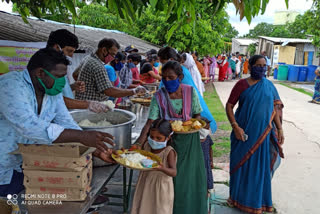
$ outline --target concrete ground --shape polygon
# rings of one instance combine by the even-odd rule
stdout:
[[[285,159],[282,159],[282,162],[273,179],[273,199],[275,207],[278,209],[278,213],[289,214],[315,214],[320,213],[320,208],[319,204],[320,198],[320,185],[318,184],[320,175],[320,106],[312,103],[308,103],[311,97],[281,85],[275,84],[281,98],[285,106],[284,111],[284,122],[283,127],[285,135],[285,142],[284,147]],[[236,81],[230,82],[215,82],[214,84],[217,91],[223,104],[225,104]]]

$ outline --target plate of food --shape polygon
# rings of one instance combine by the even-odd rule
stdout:
[[[150,152],[142,150],[135,150],[131,151],[127,150],[117,150],[115,153],[117,154],[112,154],[112,158],[118,163],[123,166],[127,168],[139,170],[144,171],[153,170],[153,169],[158,167],[162,162],[160,157]]]
[[[202,120],[193,118],[189,120],[184,122],[182,121],[177,121],[179,120],[173,121],[171,122],[171,126],[173,131],[178,134],[188,134],[197,132],[202,128],[206,126],[206,122]]]
[[[151,102],[151,96],[150,98],[148,97],[149,98],[143,97],[134,97],[130,99],[133,103],[137,103],[147,105],[145,104],[150,104]]]

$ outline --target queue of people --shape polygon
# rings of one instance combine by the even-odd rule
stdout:
[[[138,49],[131,45],[121,52],[119,43],[113,39],[104,38],[99,43],[96,51],[86,56],[74,72],[67,69],[72,60],[73,54],[79,45],[77,37],[67,30],[57,30],[50,34],[47,47],[36,52],[31,58],[24,72],[10,72],[0,77],[0,86],[4,91],[0,95],[0,99],[6,102],[0,106],[0,127],[2,131],[0,138],[0,195],[17,194],[23,189],[22,156],[10,154],[17,149],[19,143],[28,144],[45,144],[78,142],[96,149],[93,155],[109,163],[115,163],[111,157],[113,150],[107,147],[104,142],[113,145],[113,136],[107,133],[94,131],[83,131],[74,121],[67,109],[88,109],[96,113],[105,112],[111,109],[102,102],[110,99],[116,103],[128,96],[147,93],[144,84],[159,83],[159,88],[152,97],[147,121],[132,149],[138,148],[157,154],[162,160],[162,164],[156,170],[140,173],[134,196],[131,213],[144,214],[150,213],[203,214],[208,213],[208,198],[213,192],[212,134],[217,130],[217,125],[203,97],[204,90],[203,77],[207,77],[206,81],[214,81],[215,72],[219,72],[219,82],[231,78],[241,78],[241,73],[250,70],[250,78],[240,80],[232,91],[226,107],[226,111],[233,130],[231,137],[230,174],[230,193],[229,204],[249,213],[260,213],[272,210],[271,189],[271,179],[283,156],[281,146],[284,141],[282,126],[282,111],[283,105],[276,89],[264,76],[268,66],[264,56],[257,55],[247,59],[236,54],[229,58],[223,54],[213,57],[208,56],[200,60],[197,52],[180,54],[172,47],[163,47],[159,51],[151,49],[143,56]],[[198,132],[186,134],[177,134],[172,131],[170,121],[177,120],[187,121],[192,118],[201,119],[208,123]],[[240,106],[234,115],[233,108],[239,102]],[[74,84],[70,85],[70,76],[76,80]]]

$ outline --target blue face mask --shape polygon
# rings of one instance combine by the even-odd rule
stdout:
[[[148,138],[148,142],[152,149],[157,150],[165,148],[167,145],[167,141],[161,142],[154,141],[154,140],[150,138],[150,135]]]
[[[131,70],[131,68],[135,68],[137,66],[135,64],[131,62],[132,63],[128,63],[128,66]]]
[[[163,79],[162,81],[166,89],[169,93],[172,93],[177,91],[180,85],[180,79],[178,78],[174,79],[176,80],[171,80],[167,81]]]
[[[154,67],[158,67],[159,66],[159,62],[155,62],[154,65]]]
[[[120,71],[123,67],[124,66],[122,62],[118,62],[117,65],[116,63],[114,67],[116,71]]]
[[[266,68],[267,67],[262,67],[252,66],[251,69],[251,77],[256,80],[260,80],[261,79],[265,76]]]

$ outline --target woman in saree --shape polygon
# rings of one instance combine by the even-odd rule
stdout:
[[[207,58],[211,58],[208,56],[206,57],[204,57],[203,61],[204,67],[205,77],[208,78],[209,76],[209,68],[211,61]],[[208,82],[207,80],[206,83]]]
[[[214,57],[210,58],[211,64],[210,63],[209,73],[209,77],[210,77],[212,82],[214,81],[215,75],[215,70],[217,66],[217,61],[215,57],[213,56]],[[219,55],[218,58],[220,57],[221,59],[221,55]]]
[[[245,58],[245,61],[243,67],[243,74],[247,74],[248,72],[248,70],[249,60],[247,55]]]
[[[315,87],[315,89],[312,101],[311,102],[318,104],[320,104],[320,67],[318,67],[315,72],[316,76]]]
[[[248,213],[257,214],[264,212],[272,212],[273,208],[271,190],[271,180],[274,172],[280,163],[280,157],[283,157],[281,146],[284,142],[284,138],[281,121],[283,105],[276,89],[272,82],[266,79],[264,75],[266,68],[266,62],[263,56],[259,55],[254,55],[249,62],[249,68],[251,75],[249,78],[238,81],[232,91],[225,109],[233,129],[231,136],[230,171],[230,196],[228,202],[230,205]],[[239,107],[234,115],[233,108],[239,100]]]
[[[194,51],[192,54],[192,56],[200,73],[201,77],[205,77],[205,73],[203,64],[199,61],[198,52]]]
[[[209,109],[207,105],[196,86],[193,80],[190,72],[187,68],[182,65],[182,59],[183,57],[177,54],[177,53],[173,48],[169,47],[165,47],[160,49],[158,53],[159,59],[161,63],[163,65],[169,61],[177,61],[181,64],[183,74],[183,78],[181,82],[183,84],[192,86],[196,91],[198,95],[200,102],[201,107],[203,111],[201,113],[201,117],[203,117],[207,118],[210,122],[210,126],[212,134],[214,134],[217,130],[217,126],[216,122]],[[162,81],[161,80],[159,88],[164,87],[164,85]]]
[[[222,81],[223,82],[227,77],[227,70],[229,66],[229,64],[225,56],[223,56],[221,60],[221,61],[218,62],[219,70],[219,74],[218,81]]]
[[[183,58],[185,57],[183,64],[190,72],[194,82],[201,95],[202,97],[205,90],[204,85],[202,81],[201,75],[199,71],[195,61],[191,55],[187,53],[182,55],[184,56]]]
[[[198,133],[184,134],[173,134],[173,146],[177,154],[177,174],[174,180],[174,203],[173,214],[193,214],[195,213],[204,214],[208,212],[207,205],[207,196],[206,177],[203,153],[201,148],[199,131]],[[165,87],[160,88],[155,94],[151,102],[148,121],[144,127],[141,134],[136,143],[140,148],[146,141],[149,130],[153,121],[160,118],[171,121],[176,120],[187,121],[192,118],[200,118],[201,106],[196,90],[192,87],[188,85],[181,84],[181,80],[183,79],[183,73],[182,68],[178,62],[174,61],[169,61],[163,66],[162,71],[163,83]]]

